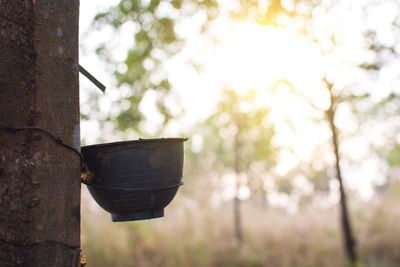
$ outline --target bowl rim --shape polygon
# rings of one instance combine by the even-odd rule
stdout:
[[[178,142],[179,141],[184,142],[188,140],[188,138],[179,138],[173,137],[175,138],[154,138],[146,139],[140,138],[136,140],[132,140],[120,141],[106,143],[94,144],[80,147],[83,149],[87,149],[94,148],[111,146],[120,145],[132,144],[149,143],[166,142],[164,141],[170,142],[170,141],[174,142],[174,141]]]

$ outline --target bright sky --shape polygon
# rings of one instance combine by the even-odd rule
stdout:
[[[287,84],[274,85],[277,81],[285,79],[291,82],[297,90],[319,108],[326,109],[329,104],[329,96],[321,83],[321,78],[325,73],[328,78],[334,78],[340,86],[356,78],[363,79],[363,75],[349,66],[366,56],[361,48],[361,39],[362,15],[359,8],[353,8],[350,14],[342,12],[348,7],[345,3],[338,6],[330,17],[316,12],[316,18],[321,27],[337,33],[343,44],[329,56],[321,56],[321,47],[328,50],[331,45],[328,41],[317,44],[296,33],[291,27],[281,29],[246,23],[234,23],[222,15],[216,22],[212,30],[219,38],[221,42],[218,47],[211,47],[199,36],[191,35],[183,52],[168,63],[169,75],[175,90],[187,113],[184,119],[168,128],[171,135],[178,134],[180,130],[193,126],[195,122],[206,117],[214,107],[222,85],[230,87],[241,93],[253,88],[259,92],[256,105],[269,105],[272,109],[270,120],[276,124],[277,135],[274,139],[275,144],[285,147],[279,157],[279,164],[275,170],[277,174],[284,175],[300,161],[310,161],[313,153],[321,143],[329,150],[330,134],[327,123],[315,123],[313,118],[321,118],[322,113],[312,108],[299,96],[292,93],[292,88]],[[123,61],[127,47],[132,43],[132,29],[128,24],[123,30],[122,38],[110,40],[111,30],[106,28],[100,32],[91,29],[91,21],[95,14],[120,1],[114,0],[98,0],[96,1],[81,1],[80,31],[82,48],[79,62],[102,82],[108,86],[106,95],[100,97],[99,106],[102,111],[108,111],[112,106],[112,102],[121,97],[128,88],[118,90],[114,87],[113,78],[105,66],[94,53],[96,46],[103,41],[109,40],[109,44],[116,47],[113,56]],[[372,196],[372,181],[382,180],[384,164],[378,159],[373,157],[365,158],[369,155],[368,136],[362,136],[343,143],[342,153],[359,160],[360,164],[343,163],[346,182],[354,189],[358,189],[362,197],[367,199]],[[338,113],[337,124],[341,130],[348,130],[351,135],[359,129],[351,114],[351,109],[344,107]],[[91,120],[82,124],[82,137],[89,143],[94,143],[104,129],[98,129],[97,116]],[[90,115],[90,110],[84,104],[89,98],[90,93],[101,93],[89,82],[81,76],[81,94],[82,112]],[[391,17],[395,16],[388,5],[371,17],[369,23],[379,22],[378,28],[386,29]],[[200,74],[186,64],[186,60],[194,55],[199,55],[205,67],[205,72]],[[191,26],[202,21],[194,16],[187,25],[178,25],[177,30],[185,34],[189,34]],[[150,128],[156,126],[159,119],[155,111],[147,108],[146,113],[155,120],[155,125],[146,125]],[[391,43],[390,35],[385,30],[381,30],[384,41]],[[314,33],[317,39],[325,40],[324,30]],[[325,153],[324,160],[331,163],[333,159],[332,153]],[[149,103],[153,102],[151,93],[145,100]],[[382,136],[377,134],[374,138],[379,140]],[[119,138],[109,135],[105,139]],[[291,121],[293,125],[289,127],[287,120]],[[346,24],[346,29],[339,28]],[[387,18],[386,22],[380,19]]]

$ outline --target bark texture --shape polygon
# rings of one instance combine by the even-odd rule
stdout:
[[[0,0],[0,127],[40,127],[60,138],[67,144],[79,149],[79,93],[78,70],[78,34],[79,0],[22,0],[10,1]],[[33,130],[11,131],[0,128],[0,266],[79,266],[80,241],[80,159],[78,154],[56,142],[51,136],[43,132]]]

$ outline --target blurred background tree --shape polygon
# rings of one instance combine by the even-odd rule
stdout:
[[[205,139],[207,144],[203,151],[203,157],[208,158],[207,154],[213,154],[215,159],[210,167],[218,172],[218,177],[230,179],[232,184],[233,212],[234,230],[236,239],[239,246],[243,241],[242,218],[240,200],[256,193],[264,200],[266,196],[264,185],[264,180],[266,175],[274,164],[276,149],[272,146],[271,141],[274,135],[273,125],[268,119],[269,108],[257,105],[256,100],[257,94],[253,89],[244,94],[240,94],[233,90],[224,90],[222,98],[219,103],[216,110],[208,119],[205,124],[208,129]]]
[[[111,25],[116,33],[125,26],[131,28],[134,36],[132,45],[130,43],[124,62],[119,62],[114,59],[110,50],[115,48],[103,43],[98,46],[96,53],[111,66],[119,66],[113,70],[117,83],[117,87],[126,86],[130,89],[126,96],[115,104],[119,105],[121,109],[116,116],[110,116],[105,120],[112,121],[120,131],[132,130],[143,135],[149,134],[139,125],[147,119],[139,107],[149,90],[155,95],[154,106],[160,116],[161,125],[167,124],[172,117],[178,118],[179,114],[172,114],[170,108],[167,104],[167,97],[170,92],[171,87],[165,62],[180,51],[185,44],[185,39],[176,32],[176,23],[201,12],[206,18],[201,26],[201,31],[206,32],[208,24],[218,15],[218,3],[214,0],[153,0],[147,1],[121,0],[119,4],[102,13],[97,14],[94,20],[94,25],[101,29],[105,25]],[[179,103],[173,102],[174,108],[179,110]],[[152,136],[160,134],[161,126]],[[92,107],[94,110],[96,104],[92,102]]]

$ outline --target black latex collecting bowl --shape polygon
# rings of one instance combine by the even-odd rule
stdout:
[[[116,222],[121,221],[128,221],[148,219],[156,218],[164,216],[164,209],[172,200],[176,194],[179,186],[183,184],[182,182],[177,185],[165,188],[147,189],[118,188],[108,187],[91,184],[87,185],[89,191],[97,203],[105,210],[111,213],[112,221]]]
[[[102,208],[111,213],[113,221],[123,221],[147,219],[162,217],[164,207],[168,205],[174,197],[179,187],[182,183],[183,157],[183,142],[187,140],[183,138],[163,138],[159,139],[144,139],[87,146],[82,147],[82,154],[89,171],[94,175],[94,179],[87,184],[89,191],[95,200]]]

